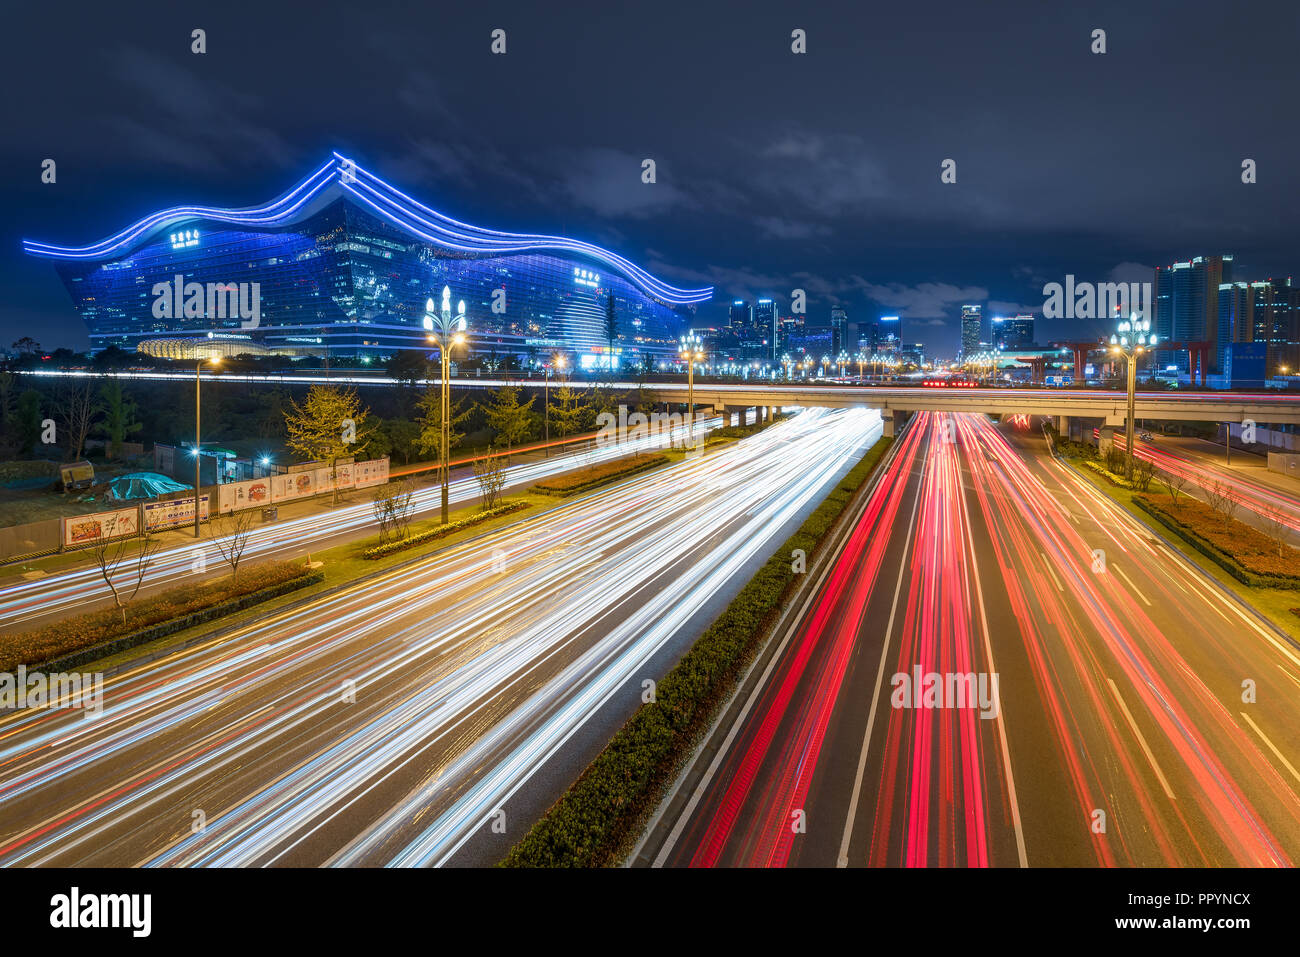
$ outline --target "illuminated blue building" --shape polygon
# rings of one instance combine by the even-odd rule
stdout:
[[[684,289],[669,285],[619,255],[586,242],[554,236],[508,233],[464,224],[431,209],[337,154],[286,194],[263,206],[239,209],[184,206],[157,212],[97,244],[75,248],[23,241],[28,254],[53,259],[97,350],[115,344],[132,351],[142,339],[240,332],[269,348],[296,352],[313,346],[334,355],[386,357],[403,348],[426,348],[422,321],[425,301],[447,285],[468,307],[472,352],[483,355],[530,357],[564,349],[585,366],[606,365],[605,303],[612,295],[617,312],[619,366],[676,354],[676,341],[699,303],[710,300],[712,288]]]

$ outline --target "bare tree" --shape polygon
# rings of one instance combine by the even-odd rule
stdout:
[[[1270,541],[1277,546],[1279,558],[1283,556],[1288,545],[1291,529],[1286,511],[1278,506],[1267,505],[1259,512],[1263,525],[1263,532]]]
[[[488,510],[499,505],[506,482],[506,471],[502,459],[498,456],[489,456],[474,460],[473,467],[474,475],[479,487],[483,509]]]
[[[222,558],[232,568],[232,581],[237,580],[237,570],[250,539],[253,526],[255,513],[253,509],[246,509],[217,516],[210,522],[209,532]]]
[[[123,624],[126,625],[126,607],[137,595],[153,554],[157,551],[160,543],[147,537],[141,539],[139,548],[130,562],[126,561],[134,535],[134,530],[118,529],[118,521],[115,517],[106,521],[101,530],[101,537],[93,549],[93,554],[101,575],[112,593]],[[119,569],[125,566],[128,571],[126,583],[119,585],[115,580]]]
[[[1156,471],[1154,463],[1146,459],[1140,459],[1135,462],[1132,480],[1138,492],[1146,494],[1149,490]]]
[[[69,460],[74,461],[81,458],[86,439],[90,432],[99,409],[91,386],[87,384],[83,386],[69,386],[60,391],[57,404],[57,413],[63,427],[67,431]]]
[[[1207,502],[1211,508],[1220,514],[1223,519],[1225,528],[1229,525],[1237,509],[1239,502],[1236,492],[1231,485],[1220,480],[1216,481],[1203,487]]]
[[[405,538],[414,510],[413,498],[415,489],[414,484],[409,478],[375,491],[372,500],[372,508],[379,527],[379,537],[381,545],[390,540],[400,540]]]
[[[1181,494],[1184,494],[1188,480],[1186,476],[1165,472],[1160,474],[1160,481],[1168,491],[1172,503],[1176,508],[1178,505],[1178,499]]]

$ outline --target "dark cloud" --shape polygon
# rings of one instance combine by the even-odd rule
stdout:
[[[761,1],[640,7],[579,0],[558,7],[524,2],[425,7],[389,0],[310,7],[236,0],[206,9],[146,0],[77,10],[31,4],[10,10],[0,49],[7,95],[0,135],[5,241],[0,247],[0,342],[34,326],[46,330],[47,345],[87,342],[49,265],[20,256],[19,237],[90,242],[157,207],[188,201],[246,204],[265,200],[337,148],[450,214],[501,228],[564,233],[610,244],[672,281],[713,283],[719,296],[699,314],[703,323],[723,316],[728,299],[807,289],[811,321],[827,322],[831,303],[845,303],[855,320],[886,312],[912,318],[933,352],[955,349],[959,305],[983,300],[991,313],[1041,308],[1041,287],[1072,273],[1083,280],[1141,281],[1149,266],[1199,254],[1234,253],[1244,278],[1291,273],[1300,257],[1294,229],[1300,198],[1293,160],[1300,142],[1293,114],[1300,7],[1290,2],[1100,2],[1081,6],[1025,1],[879,5]],[[39,184],[39,162],[49,156],[59,161],[58,185]],[[489,54],[490,30],[507,29],[508,55]],[[1258,184],[1240,183],[1240,163],[1249,156],[1259,164]],[[807,30],[808,55],[790,54],[790,29]],[[1109,53],[1089,53],[1091,30],[1107,29]],[[208,53],[190,54],[190,30],[207,29]],[[940,162],[957,160],[957,184],[940,183]],[[656,160],[658,183],[640,182],[644,158]]]

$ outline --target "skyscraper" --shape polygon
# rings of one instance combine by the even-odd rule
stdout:
[[[846,308],[836,305],[831,308],[831,355],[836,358],[842,351],[848,351],[848,322]]]
[[[882,354],[895,354],[900,350],[902,339],[902,324],[900,316],[881,316],[878,323],[878,329],[876,338],[877,344],[876,351]]]
[[[762,361],[769,362],[775,362],[777,358],[776,349],[778,324],[777,319],[777,308],[773,299],[769,298],[757,299],[753,312],[753,330],[756,340],[760,343],[765,343],[761,357]]]
[[[1187,343],[1208,341],[1217,367],[1221,367],[1222,350],[1218,347],[1220,323],[1219,289],[1221,285],[1231,282],[1233,257],[1229,255],[1216,256],[1202,256],[1155,269],[1154,285],[1154,331],[1161,340]],[[1184,351],[1157,350],[1157,364],[1162,368],[1176,366],[1179,371],[1188,371],[1188,354]]]
[[[729,324],[732,330],[739,335],[750,329],[753,322],[752,312],[748,303],[742,300],[734,300],[730,308],[730,317]]]
[[[1034,343],[1034,319],[1032,315],[1020,315],[1013,317],[996,317],[992,318],[991,337],[995,349],[1003,351],[1012,351],[1031,348]]]
[[[978,353],[982,330],[982,306],[975,304],[962,305],[960,326],[961,340],[961,356],[972,356]]]

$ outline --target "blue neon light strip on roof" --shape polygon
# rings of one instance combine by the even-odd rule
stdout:
[[[83,247],[66,247],[23,240],[23,249],[31,255],[68,259],[104,259],[112,257],[168,226],[198,218],[247,226],[272,225],[280,224],[295,215],[321,190],[333,180],[331,161],[323,166],[287,194],[262,207],[235,209],[195,206],[174,207],[154,214],[141,220],[119,233],[94,245]]]
[[[502,232],[462,223],[431,209],[335,152],[332,159],[284,196],[260,208],[230,209],[194,206],[175,207],[146,217],[119,233],[91,246],[66,247],[24,240],[23,247],[30,255],[71,260],[108,260],[138,245],[153,233],[187,220],[202,219],[248,227],[284,225],[301,216],[308,203],[326,187],[334,185],[404,231],[441,247],[464,252],[501,255],[547,251],[560,251],[579,254],[602,262],[620,272],[653,297],[674,305],[701,303],[712,298],[713,288],[685,289],[666,284],[628,260],[608,250],[582,241],[546,235]]]

